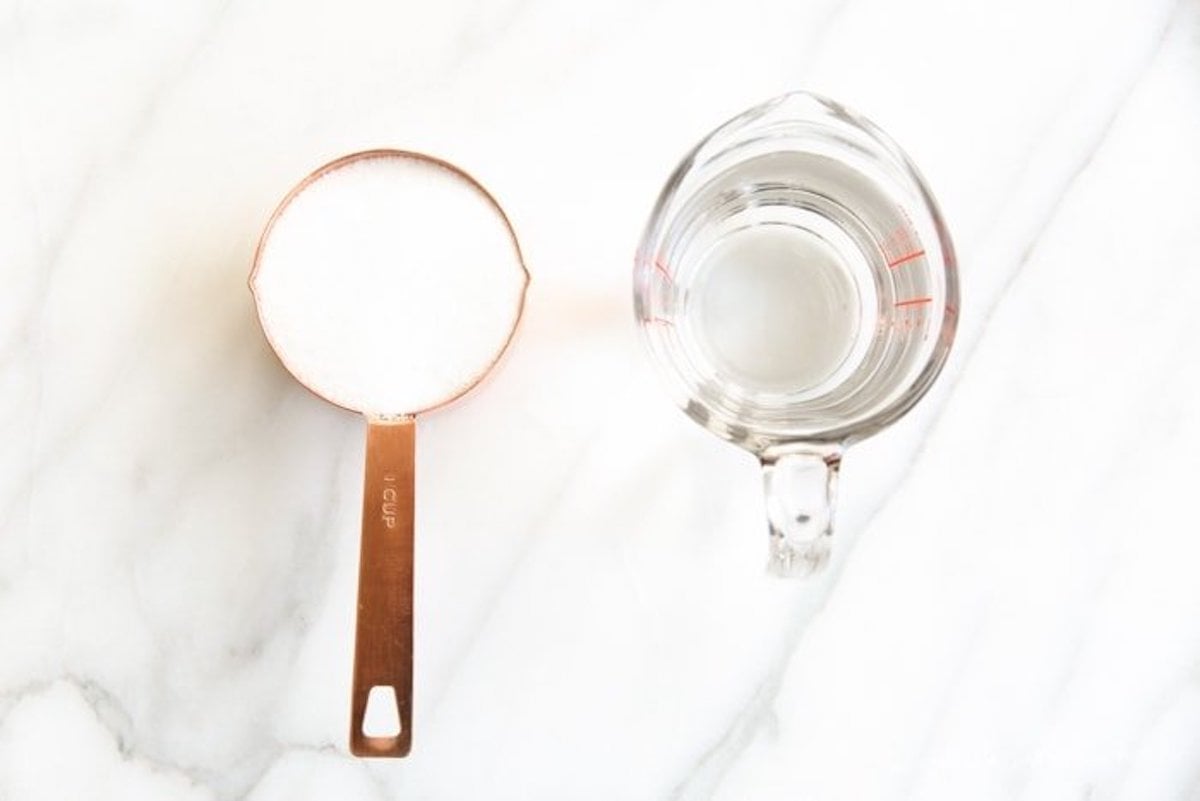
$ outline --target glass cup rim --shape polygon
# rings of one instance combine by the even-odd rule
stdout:
[[[957,327],[959,293],[955,252],[942,214],[920,171],[889,135],[868,119],[833,100],[812,92],[795,91],[767,100],[740,113],[713,129],[685,154],[671,174],[658,197],[642,235],[634,269],[634,303],[638,332],[677,404],[697,422],[729,440],[758,453],[793,443],[847,443],[870,436],[903,416],[923,397],[940,373],[948,357]],[[884,160],[919,202],[920,209],[936,239],[941,263],[928,268],[941,275],[943,302],[940,325],[929,333],[937,338],[926,359],[908,371],[897,385],[904,387],[864,415],[837,422],[821,430],[796,430],[787,426],[744,419],[717,404],[705,401],[699,392],[694,373],[666,346],[661,327],[654,324],[644,295],[650,294],[660,241],[664,239],[670,209],[693,194],[684,191],[687,179],[715,162],[757,142],[735,137],[759,127],[765,132],[777,126],[783,133],[804,129],[808,135],[835,145],[849,146],[846,141],[835,136],[838,131],[854,133],[872,157]],[[779,119],[770,122],[771,113],[779,114]]]

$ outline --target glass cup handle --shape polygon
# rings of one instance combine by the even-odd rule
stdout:
[[[831,552],[833,513],[841,454],[841,448],[810,446],[765,455],[761,458],[769,531],[769,551],[768,572],[779,576],[802,577],[819,573],[827,563]]]

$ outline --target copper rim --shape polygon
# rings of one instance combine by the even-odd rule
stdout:
[[[350,407],[333,400],[314,388],[292,370],[286,358],[262,322],[262,310],[255,283],[265,246],[276,223],[293,200],[313,183],[324,176],[348,165],[375,158],[404,159],[419,162],[442,169],[467,182],[490,204],[506,227],[520,268],[524,277],[515,315],[507,336],[492,358],[471,380],[455,393],[435,404],[414,410],[394,410],[395,416],[410,417],[443,408],[470,392],[488,376],[509,349],[523,316],[528,288],[531,280],[517,236],[509,218],[494,196],[473,176],[461,168],[443,159],[419,152],[400,149],[378,148],[348,154],[327,163],[311,172],[290,190],[272,212],[257,242],[248,281],[249,288],[254,299],[261,330],[279,360],[298,383],[321,400],[349,411],[372,416],[363,410]]]

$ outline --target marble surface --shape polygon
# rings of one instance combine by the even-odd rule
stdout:
[[[535,0],[465,3],[1,0],[0,22],[0,799],[528,799],[581,800],[974,799],[1149,801],[1200,798],[1200,558],[1194,498],[1200,471],[1200,355],[1194,318],[1200,297],[1200,6],[1193,0],[959,2],[862,0],[702,4],[671,0],[577,5]],[[964,292],[960,336],[943,379],[916,412],[845,458],[834,569],[820,582],[768,579],[760,479],[754,460],[696,428],[666,401],[633,334],[629,280],[635,240],[659,186],[685,148],[725,117],[792,87],[826,92],[872,116],[922,165],[957,238]],[[420,422],[416,747],[409,761],[365,763],[345,753],[363,437],[361,419],[314,400],[280,368],[261,337],[245,282],[255,237],[279,196],[307,170],[338,154],[376,145],[429,150],[466,166],[494,191],[514,220],[534,276],[525,324],[503,368],[472,398]]]

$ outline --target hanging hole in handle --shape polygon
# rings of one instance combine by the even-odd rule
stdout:
[[[367,699],[366,708],[361,724],[361,734],[368,739],[394,739],[402,733],[398,700],[394,687],[387,685],[375,685],[370,688]]]

